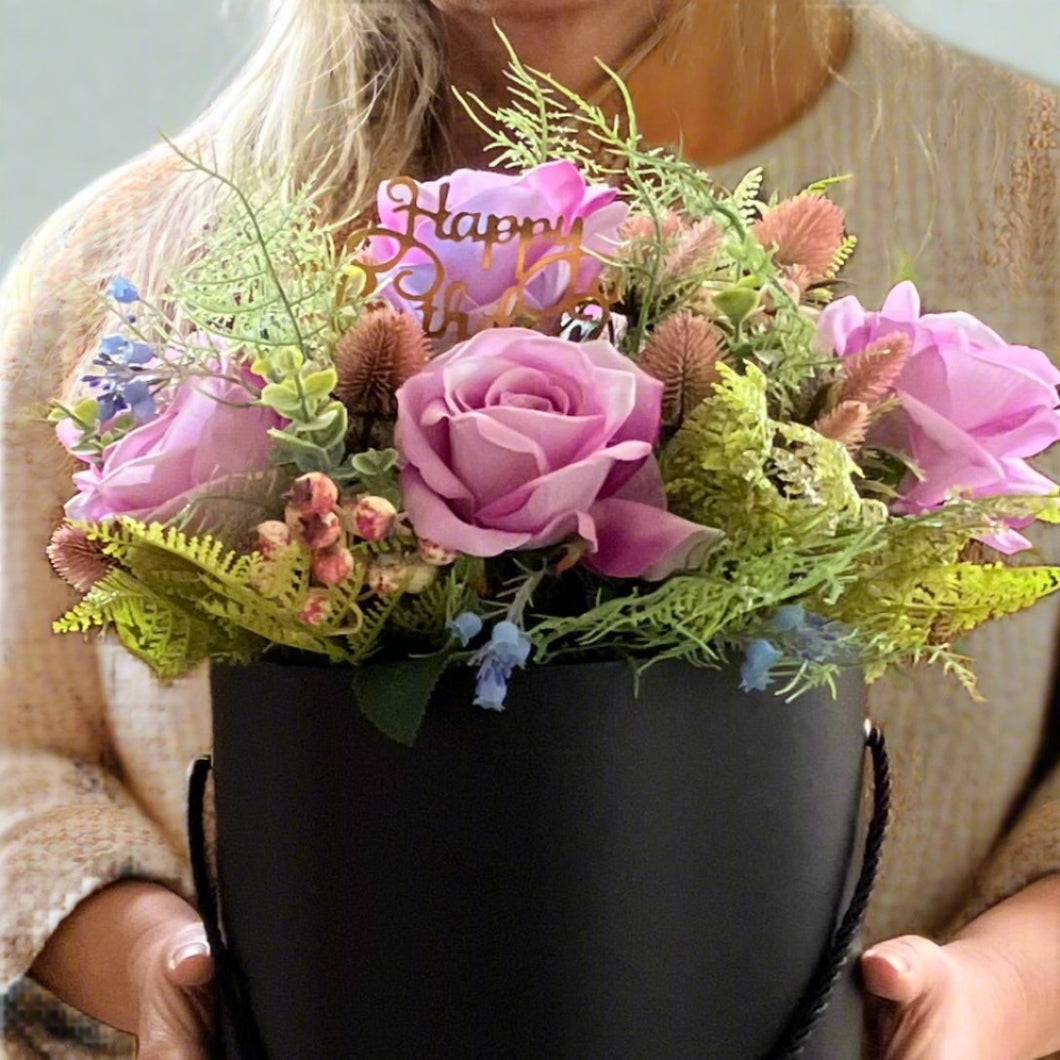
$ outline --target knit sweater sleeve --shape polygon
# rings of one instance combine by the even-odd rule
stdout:
[[[106,704],[96,647],[86,638],[52,635],[49,625],[73,603],[72,592],[51,573],[43,549],[61,514],[61,504],[72,491],[69,466],[41,412],[83,350],[95,304],[92,243],[108,224],[108,210],[118,209],[113,180],[105,188],[92,189],[46,223],[23,252],[0,289],[0,560],[4,603],[0,617],[0,992],[24,975],[59,922],[92,892],[122,877],[152,878],[186,895],[185,862],[122,784],[119,765],[108,740]]]
[[[973,892],[960,917],[954,931],[989,908],[1034,882],[1052,874],[1060,874],[1060,766],[1057,766],[1037,790],[1027,806],[1014,825],[1004,836],[975,882]]]
[[[1012,279],[1014,292],[1030,299],[1040,312],[1040,334],[1031,337],[1060,365],[1060,91],[1027,83],[1013,132],[1016,148],[1009,180],[999,191],[1004,222],[1000,227],[1001,245],[1016,269]],[[958,928],[979,914],[1037,880],[1060,871],[1060,761],[1034,789],[977,874],[972,890],[954,928]],[[1041,560],[1060,566],[1060,527],[1038,527],[1035,543]],[[1060,622],[1054,622],[1052,632],[1053,657],[1042,664],[1052,667],[1052,714],[1060,715]],[[1056,481],[1060,481],[1060,443],[1036,461],[1038,467]],[[1055,743],[1060,716],[1054,716],[1045,728]],[[1049,622],[1049,612],[1042,608],[1039,620]],[[1045,754],[1055,756],[1055,748],[1048,747]]]

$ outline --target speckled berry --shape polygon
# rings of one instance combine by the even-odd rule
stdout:
[[[251,547],[253,551],[257,551],[263,558],[268,559],[289,546],[292,541],[292,535],[290,527],[284,522],[276,520],[270,520],[258,524],[251,533]]]
[[[443,567],[451,565],[458,557],[458,553],[444,548],[435,542],[421,538],[418,542],[418,553],[421,561],[434,567]]]
[[[338,516],[333,511],[322,514],[309,513],[298,517],[298,535],[304,543],[312,549],[321,549],[328,548],[338,542],[342,535],[342,525]]]
[[[366,574],[366,585],[373,594],[383,597],[389,597],[404,590],[405,582],[409,572],[409,566],[403,556],[389,554],[376,557],[371,563]]]
[[[343,546],[336,545],[326,549],[315,551],[312,562],[312,576],[321,584],[327,586],[334,586],[344,581],[352,574],[355,564],[353,555],[349,549]]]
[[[289,492],[286,496],[289,503],[300,515],[310,514],[323,515],[332,511],[338,500],[338,488],[331,478],[322,472],[310,472],[301,476],[294,481]]]
[[[326,622],[330,610],[327,590],[322,589],[310,589],[299,616],[302,622],[311,627],[316,627]]]
[[[398,513],[394,505],[385,498],[376,496],[366,496],[359,499],[348,511],[352,530],[361,539],[371,542],[377,542],[385,539],[391,534]]]

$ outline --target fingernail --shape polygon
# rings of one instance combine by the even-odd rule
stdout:
[[[911,966],[902,958],[894,954],[881,949],[872,948],[865,952],[864,957],[874,959],[882,962],[887,965],[897,974],[903,976],[908,975],[911,971]]]
[[[181,947],[172,954],[169,960],[169,965],[171,969],[175,969],[185,961],[197,957],[206,957],[210,955],[210,947],[206,941],[199,941],[187,944]]]

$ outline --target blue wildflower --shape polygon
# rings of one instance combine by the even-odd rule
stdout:
[[[473,612],[463,612],[450,622],[447,627],[463,647],[467,647],[471,640],[478,636],[483,627],[482,618]]]
[[[84,376],[82,380],[98,391],[98,417],[101,424],[107,422],[120,412],[129,410],[138,422],[145,422],[154,416],[157,410],[152,386],[160,381],[158,377],[144,369],[154,358],[154,350],[146,343],[132,341],[121,335],[115,334],[102,337],[98,354],[92,364],[103,369],[103,373]]]
[[[135,286],[128,280],[123,277],[115,277],[106,288],[106,296],[120,303],[129,304],[139,300],[139,294]]]
[[[770,669],[780,659],[782,654],[770,641],[760,638],[748,642],[745,651],[745,660],[741,667],[741,677],[740,688],[745,692],[765,690],[771,682]]]
[[[772,617],[770,623],[771,628],[782,636],[784,644],[791,654],[816,662],[825,662],[834,658],[839,650],[845,628],[842,624],[808,612],[799,603],[778,608]]]
[[[501,621],[494,626],[491,634],[490,647],[495,657],[508,665],[523,667],[529,657],[531,645],[522,630],[514,623],[510,621]]]
[[[806,624],[806,613],[804,607],[800,604],[781,606],[774,612],[770,624],[773,629],[779,632],[793,632],[802,630]]]
[[[485,709],[500,711],[504,708],[510,671],[502,664],[493,659],[487,659],[481,665],[477,676],[476,687],[475,705]]]
[[[506,620],[498,623],[492,629],[489,642],[477,651],[470,661],[479,666],[476,690],[475,705],[488,709],[499,710],[503,709],[508,683],[515,668],[525,666],[531,651],[531,645],[525,634],[515,623]]]

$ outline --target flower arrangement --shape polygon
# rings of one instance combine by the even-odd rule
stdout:
[[[118,323],[102,341],[78,395],[53,406],[59,440],[80,463],[74,495],[47,551],[56,570],[84,597],[54,627],[64,633],[107,627],[166,680],[209,660],[309,657],[352,665],[359,706],[390,736],[411,742],[433,686],[447,666],[475,667],[478,705],[499,710],[516,668],[571,659],[622,655],[642,666],[673,657],[707,667],[739,662],[744,686],[795,694],[858,665],[871,681],[896,662],[938,662],[974,691],[974,677],[953,643],[982,622],[1015,611],[1060,588],[1060,569],[1009,561],[1030,544],[1019,531],[1034,520],[1060,522],[1059,488],[1026,462],[1060,439],[1059,373],[1043,352],[1010,344],[967,313],[923,313],[915,286],[900,283],[878,311],[835,295],[835,280],[855,245],[825,180],[788,199],[762,198],[760,170],[725,192],[693,164],[641,142],[632,111],[621,124],[512,56],[513,103],[494,111],[473,97],[461,101],[492,138],[494,170],[459,170],[435,181],[391,180],[379,189],[376,215],[339,226],[321,222],[312,189],[258,173],[240,180],[183,157],[231,191],[228,204],[188,264],[171,276],[162,306],[144,303],[132,282],[116,278],[103,294]]]

